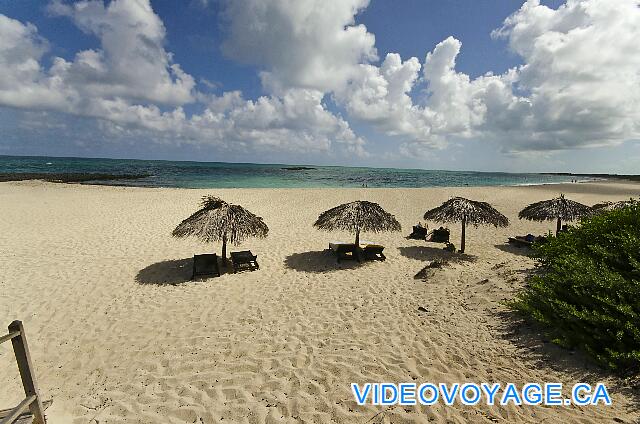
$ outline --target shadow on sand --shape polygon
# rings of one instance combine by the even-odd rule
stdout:
[[[632,411],[640,412],[640,391],[638,387],[640,376],[636,374],[620,375],[600,367],[583,352],[563,348],[551,342],[540,326],[524,319],[517,313],[510,311],[496,313],[500,325],[494,327],[497,336],[509,341],[521,350],[520,360],[524,363],[530,364],[532,368],[543,369],[548,368],[568,374],[571,380],[577,382],[585,382],[600,381],[608,377],[614,377],[614,384],[607,383],[607,389],[609,393],[623,393],[633,401]]]
[[[523,256],[531,257],[533,253],[532,249],[528,247],[518,247],[508,243],[503,243],[501,244],[496,244],[495,247],[500,250],[509,253],[516,255]]]
[[[284,261],[285,267],[298,271],[313,273],[324,273],[356,268],[363,266],[365,262],[360,263],[354,260],[344,260],[338,263],[335,256],[327,249],[322,251],[312,251],[292,254],[286,257]]]
[[[175,260],[168,260],[155,263],[148,266],[139,271],[135,278],[136,282],[140,284],[163,285],[175,285],[192,281],[203,281],[212,278],[216,278],[215,276],[205,277],[199,277],[194,280],[191,279],[193,271],[193,257]],[[233,272],[230,262],[224,265],[219,257],[218,262],[220,273],[222,275]]]
[[[455,253],[444,250],[442,247],[420,246],[409,246],[407,247],[399,247],[400,254],[405,257],[423,261],[444,260],[451,263],[472,262],[477,261],[477,256],[464,253]],[[438,246],[443,246],[439,244]]]
[[[193,258],[186,258],[177,260],[168,260],[155,263],[148,266],[139,271],[135,278],[136,282],[140,284],[165,285],[174,285],[191,281],[193,269]]]

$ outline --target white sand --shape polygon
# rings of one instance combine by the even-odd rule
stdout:
[[[517,220],[517,212],[528,203],[556,196],[561,190],[573,199],[589,204],[640,195],[640,184],[607,182],[506,188],[185,190],[105,187],[22,182],[0,184],[0,325],[20,318],[25,324],[42,395],[55,401],[50,413],[52,423],[277,423],[282,422],[365,423],[383,408],[357,406],[350,391],[350,382],[528,382],[560,381],[569,387],[579,381],[607,383],[614,402],[612,407],[452,406],[390,408],[370,422],[407,423],[448,422],[601,422],[617,418],[629,423],[639,419],[638,406],[622,382],[588,364],[583,356],[554,347],[525,327],[514,327],[502,315],[506,310],[498,301],[512,297],[533,262],[523,252],[503,245],[509,235],[543,232],[555,226]],[[270,228],[269,238],[243,244],[257,254],[261,270],[197,282],[188,281],[191,255],[220,248],[170,237],[171,230],[197,207],[200,196],[211,192],[262,216]],[[412,278],[429,260],[443,255],[440,245],[404,239],[425,211],[456,195],[488,201],[512,220],[509,228],[471,227],[467,232],[467,253],[475,258],[435,272],[427,282]],[[349,235],[318,232],[311,226],[319,213],[337,204],[358,199],[377,201],[403,224],[403,234],[363,234],[363,238],[386,245],[387,262],[337,264],[324,250],[329,240],[352,239]],[[9,344],[0,345],[0,408],[11,407],[23,397]],[[453,242],[459,246],[460,227],[451,225]]]

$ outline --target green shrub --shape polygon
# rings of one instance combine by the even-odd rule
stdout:
[[[552,337],[554,342],[566,347],[583,349],[599,363],[613,369],[640,369],[640,203],[635,203],[629,207],[584,219],[578,227],[550,238],[548,243],[534,246],[534,252],[540,266],[540,272],[533,276],[524,290],[508,305],[543,325]]]

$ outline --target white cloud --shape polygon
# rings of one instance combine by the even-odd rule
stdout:
[[[371,122],[389,135],[399,136],[403,141],[403,151],[416,151],[409,146],[417,144],[441,148],[447,140],[472,137],[499,143],[503,151],[543,151],[618,144],[626,140],[640,138],[640,72],[640,2],[636,0],[571,0],[556,10],[543,6],[536,0],[530,0],[506,20],[503,27],[494,32],[494,36],[506,38],[511,49],[522,57],[524,64],[501,75],[489,74],[473,79],[455,69],[455,61],[461,49],[461,42],[451,37],[441,42],[426,57],[423,67],[423,79],[415,78],[420,66],[415,57],[402,63],[397,55],[389,54],[381,66],[363,65],[359,78],[353,79],[347,90],[336,95],[353,117]],[[388,72],[389,68],[402,70],[395,94],[390,89],[396,77]],[[414,94],[415,101],[406,94],[422,86],[422,92]]]
[[[527,137],[522,141],[514,143],[514,149],[533,150],[616,144],[627,139],[640,138],[640,45],[640,2],[636,0],[570,0],[555,11],[534,0],[529,0],[514,14],[506,20],[504,26],[494,34],[506,38],[511,48],[522,57],[525,64],[518,69],[518,85],[528,104],[528,108],[522,108],[518,117],[521,124],[520,134]],[[503,128],[499,125],[494,129],[499,133]]]
[[[69,17],[84,32],[98,37],[102,48],[98,51],[90,50],[79,52],[72,63],[59,59],[54,69],[61,78],[71,81],[85,92],[79,94],[83,96],[130,98],[139,101],[147,101],[170,105],[181,105],[193,100],[194,79],[183,71],[178,64],[172,63],[171,56],[164,48],[165,28],[159,17],[154,13],[148,0],[120,0],[110,2],[107,7],[102,1],[81,1],[69,5],[56,1],[50,4],[49,9],[52,14]]]
[[[230,58],[257,66],[266,95],[251,101],[235,90],[217,95],[197,91],[194,78],[183,70],[165,49],[166,29],[147,0],[113,0],[106,5],[101,0],[82,1],[71,3],[53,2],[48,9],[52,14],[69,18],[89,36],[98,37],[100,49],[79,51],[71,61],[55,57],[48,68],[47,41],[42,39],[34,26],[0,15],[0,105],[31,109],[45,109],[98,118],[115,131],[147,131],[146,138],[213,145],[223,149],[272,150],[333,153],[347,151],[365,155],[364,141],[353,133],[346,119],[327,110],[324,100],[328,95],[353,119],[369,125],[399,141],[390,150],[422,155],[468,138],[494,143],[507,152],[548,151],[619,143],[640,136],[640,0],[570,0],[556,10],[540,4],[538,0],[528,0],[492,34],[507,41],[509,48],[522,58],[523,65],[498,75],[488,74],[475,78],[456,70],[456,61],[463,44],[452,36],[435,45],[422,61],[414,57],[404,60],[394,52],[378,62],[374,35],[355,22],[357,14],[369,5],[367,0],[226,0],[224,4],[227,36],[222,48]],[[186,105],[196,103],[202,112],[188,115]]]
[[[358,74],[360,63],[376,59],[375,38],[363,25],[355,25],[355,15],[367,6],[370,0],[226,0],[225,16],[228,29],[228,37],[221,47],[229,57],[247,63],[257,65],[264,70],[261,75],[264,86],[272,92],[279,92],[289,87],[297,87],[315,89],[327,92],[340,88],[351,78]]]
[[[107,6],[100,0],[67,4],[55,0],[48,8],[53,15],[68,17],[87,34],[95,35],[100,41],[100,49],[79,51],[71,62],[54,56],[52,66],[47,70],[41,65],[48,45],[38,34],[34,26],[0,15],[0,64],[6,76],[0,83],[0,105],[32,109],[51,110],[105,120],[103,128],[118,132],[134,132],[147,139],[212,145],[224,150],[259,150],[267,148],[278,150],[328,153],[345,151],[365,156],[363,140],[355,135],[345,120],[327,110],[322,102],[324,94],[316,90],[286,87],[279,94],[260,98],[255,101],[245,100],[239,92],[228,92],[218,96],[196,92],[194,77],[183,71],[164,48],[165,28],[158,16],[154,13],[148,0],[113,0]],[[203,103],[204,112],[187,116],[182,106],[196,101]]]
[[[35,104],[50,105],[60,103],[63,98],[50,87],[55,83],[49,80],[43,75],[40,60],[48,47],[46,41],[39,36],[35,27],[31,24],[24,25],[18,21],[0,14],[0,69],[2,73],[0,80],[0,103],[6,105],[14,107],[30,107]]]

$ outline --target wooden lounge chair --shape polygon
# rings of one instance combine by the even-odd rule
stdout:
[[[233,267],[234,273],[237,273],[238,271],[247,270],[251,271],[259,269],[259,265],[257,261],[257,255],[253,255],[251,251],[241,251],[229,253],[230,255]]]
[[[198,277],[202,277],[211,276],[220,277],[220,272],[217,254],[202,254],[198,255],[194,255],[193,261],[193,268],[192,281]]]
[[[378,245],[368,245],[364,247],[363,252],[365,258],[371,260],[378,260],[382,261],[386,260],[386,256],[383,254],[384,246]]]
[[[534,237],[529,235],[527,236],[521,236],[509,237],[508,242],[510,244],[512,244],[517,247],[531,247],[535,243],[543,243],[547,241],[547,238],[544,236],[540,236]]]
[[[420,225],[415,225],[417,226],[413,226],[413,230],[411,234],[407,237],[411,239],[421,240],[425,240],[428,235],[428,228]]]
[[[355,244],[345,243],[330,243],[328,248],[336,254],[337,258],[337,262],[339,263],[343,260],[356,260],[360,263],[361,259],[359,250]]]
[[[440,227],[439,229],[435,229],[431,232],[431,236],[426,240],[432,242],[445,243],[449,243],[450,232],[451,231],[447,228]]]

